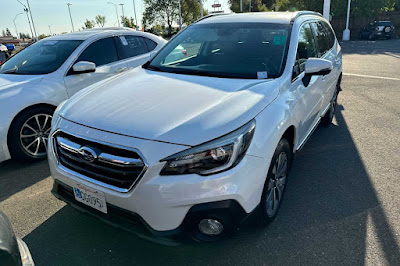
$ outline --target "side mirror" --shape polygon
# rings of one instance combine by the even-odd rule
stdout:
[[[332,62],[324,59],[316,58],[310,58],[306,61],[305,68],[305,74],[310,76],[315,75],[325,75],[329,74],[332,70],[333,66]]]
[[[80,61],[76,63],[75,63],[72,68],[74,74],[78,74],[95,72],[96,70],[96,64],[92,62],[86,61]]]

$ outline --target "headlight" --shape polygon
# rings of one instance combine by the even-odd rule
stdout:
[[[233,167],[239,163],[243,157],[249,146],[254,133],[255,126],[255,122],[253,119],[252,121],[238,129],[224,136],[212,141],[200,145],[183,151],[161,160],[167,162],[160,174],[165,175],[192,174],[207,175],[227,170]]]

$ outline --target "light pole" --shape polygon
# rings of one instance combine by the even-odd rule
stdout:
[[[182,24],[182,20],[181,5],[181,0],[179,0],[179,30],[181,30]]]
[[[350,12],[351,0],[348,0],[347,18],[346,21],[346,28],[343,32],[342,40],[345,41],[346,41],[350,40],[350,36],[349,23]]]
[[[51,26],[49,25],[48,27],[50,32],[50,36],[52,36],[53,35],[51,30]]]
[[[19,1],[21,0],[17,0],[24,8],[24,12],[26,12],[26,14],[29,25],[30,30],[32,35],[32,39],[34,39],[35,36],[34,35],[31,24],[29,17],[28,11],[29,12],[27,7],[21,2]]]
[[[137,31],[138,25],[137,16],[136,15],[135,0],[133,0],[133,4],[135,19],[136,29]]]
[[[240,11],[242,14],[243,10],[243,2],[244,1],[240,0]]]
[[[109,4],[114,5],[116,13],[117,21],[118,26],[120,26],[118,13],[116,4],[115,4],[111,2],[107,2],[107,4]]]
[[[37,32],[35,27],[33,17],[31,11],[30,5],[29,4],[29,0],[27,0],[28,7],[32,23],[33,30],[35,34],[36,42],[38,39]]]
[[[124,4],[119,4],[122,8],[122,17],[123,19],[122,24],[124,28],[126,25],[126,20],[124,14]]]
[[[202,18],[203,16],[203,5],[202,0],[200,0],[201,16]]]
[[[73,33],[74,31],[74,27],[72,18],[71,14],[70,7],[72,4],[71,3],[67,3],[69,14],[71,22]]]
[[[13,21],[14,23],[16,33],[17,37],[18,39],[19,37],[19,36],[17,28],[15,21],[19,15],[24,14],[22,13],[18,13],[15,17]]]
[[[324,18],[329,21],[330,19],[330,10],[331,0],[324,0],[323,15]]]

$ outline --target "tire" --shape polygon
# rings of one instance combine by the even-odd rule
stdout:
[[[332,124],[333,118],[334,117],[337,105],[337,100],[339,92],[339,85],[337,85],[333,96],[331,100],[329,109],[325,115],[321,118],[321,125],[328,126]]]
[[[281,139],[278,144],[271,161],[263,191],[259,208],[259,216],[258,221],[261,226],[266,226],[273,221],[276,217],[278,213],[283,200],[283,198],[292,162],[292,154],[291,149],[289,143],[286,139]],[[278,165],[281,165],[281,169],[279,169]]]
[[[8,134],[8,146],[12,159],[22,162],[31,162],[45,159],[47,156],[47,142],[51,127],[51,121],[54,109],[42,106],[26,110],[15,118],[10,127]]]

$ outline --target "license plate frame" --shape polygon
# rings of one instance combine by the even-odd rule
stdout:
[[[95,189],[85,185],[78,183],[76,183],[73,187],[73,189],[75,200],[103,213],[107,214],[107,205],[104,192]]]

